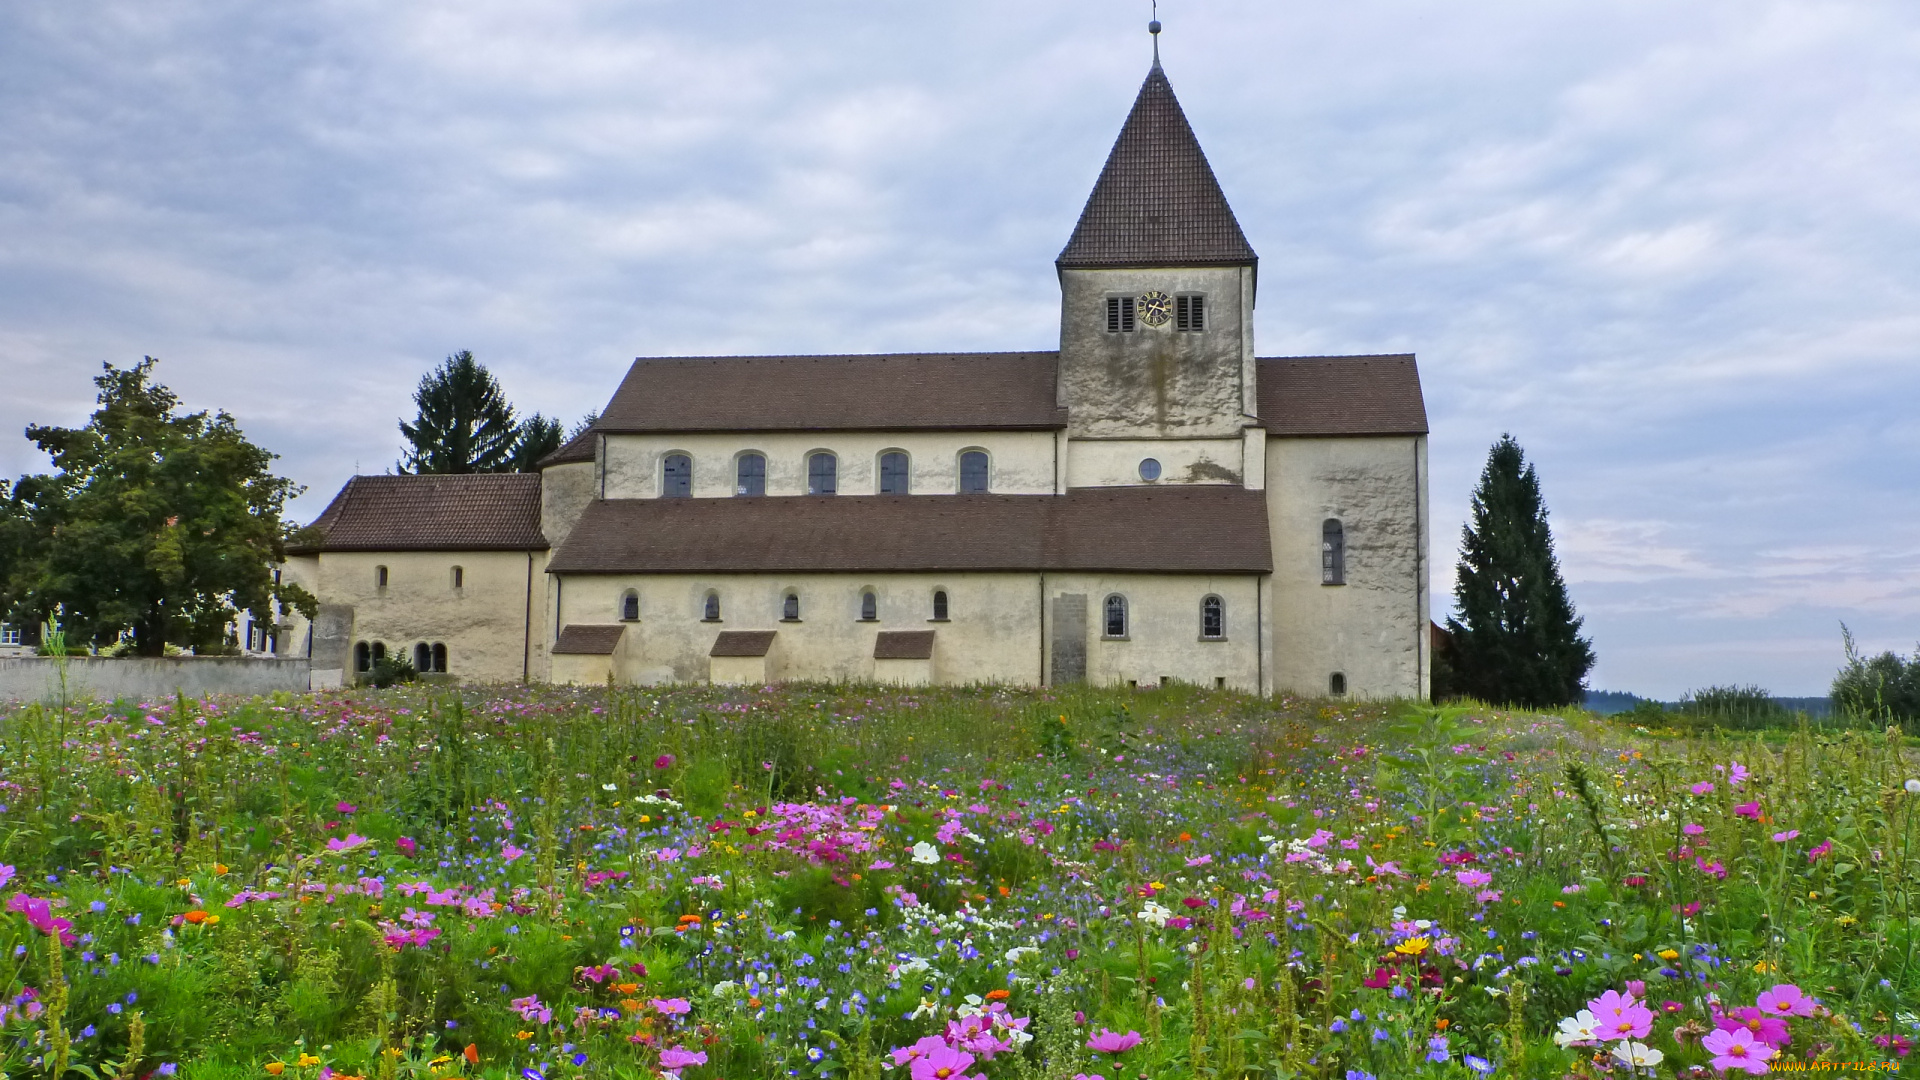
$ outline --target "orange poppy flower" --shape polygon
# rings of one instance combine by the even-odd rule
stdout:
[[[207,911],[197,909],[185,913],[183,917],[187,923],[198,925],[206,921],[208,917]]]
[[[985,996],[986,1000],[993,1001],[1008,999],[1011,995],[1009,990],[1004,989],[995,989],[988,992]]]
[[[463,1055],[466,1061],[470,1064],[477,1064],[479,1060],[479,1054],[477,1048],[477,1044],[470,1043],[464,1048]]]

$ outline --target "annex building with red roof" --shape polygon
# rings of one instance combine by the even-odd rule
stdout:
[[[457,679],[636,684],[813,680],[1046,685],[1186,683],[1318,696],[1425,697],[1430,677],[1426,414],[1414,356],[1258,357],[1252,338],[1258,262],[1156,58],[1056,266],[1061,290],[1061,339],[1053,351],[817,356],[640,357],[591,425],[528,475],[356,476],[344,486],[284,568],[323,601],[319,618],[281,631],[311,653],[317,684],[352,681],[389,654]]]

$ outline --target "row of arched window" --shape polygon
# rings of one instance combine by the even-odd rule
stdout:
[[[432,643],[420,642],[413,647],[411,659],[415,670],[424,673],[444,673],[448,671],[448,650],[444,643]],[[389,654],[387,644],[379,641],[361,641],[354,646],[354,662],[356,672],[363,673],[370,672],[374,666],[387,658]]]
[[[1102,635],[1108,639],[1126,639],[1130,637],[1130,612],[1128,600],[1123,594],[1116,593],[1107,595],[1102,606]],[[1226,640],[1225,603],[1221,596],[1209,594],[1200,601],[1200,639],[1205,640]]]
[[[883,495],[908,495],[913,491],[913,471],[911,458],[904,450],[888,450],[879,455],[876,492]],[[959,455],[957,492],[961,494],[982,494],[990,492],[990,458],[984,450],[966,450]],[[688,453],[676,452],[663,456],[660,491],[664,497],[691,497],[693,492],[693,459]],[[816,451],[807,457],[807,495],[832,495],[840,493],[838,456],[828,451]],[[745,498],[766,495],[767,459],[762,453],[749,452],[736,457],[734,494]]]
[[[788,590],[782,594],[779,607],[779,616],[782,621],[801,621],[801,599],[797,590]],[[857,618],[861,621],[878,621],[878,595],[873,589],[864,589],[859,593]],[[720,594],[710,589],[701,600],[701,616],[704,622],[722,622],[722,606]],[[619,605],[619,618],[623,621],[636,621],[641,617],[638,590],[627,590],[621,597]],[[948,592],[944,589],[934,589],[930,598],[930,621],[948,621],[950,606]]]

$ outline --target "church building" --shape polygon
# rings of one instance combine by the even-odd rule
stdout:
[[[1430,672],[1426,414],[1413,356],[1258,357],[1252,335],[1258,263],[1156,58],[1056,266],[1062,301],[1057,351],[637,358],[591,428],[524,475],[354,476],[315,522],[316,541],[291,553],[283,572],[321,598],[320,616],[281,627],[278,640],[311,655],[316,688],[354,681],[386,655],[462,680],[640,684],[828,680],[905,684],[1156,685],[1172,682],[1314,696],[1426,697]]]

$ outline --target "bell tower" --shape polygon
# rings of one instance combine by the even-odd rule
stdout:
[[[1069,409],[1069,438],[1074,441],[1241,440],[1256,410],[1252,315],[1258,259],[1241,230],[1158,61],[1156,20],[1154,61],[1056,267],[1062,290],[1059,403]],[[1240,473],[1241,452],[1236,444],[1223,470]],[[1195,482],[1228,482],[1218,469],[1198,476]],[[1228,455],[1222,446],[1203,458],[1224,461]],[[1076,455],[1102,452],[1090,445],[1073,449]]]

